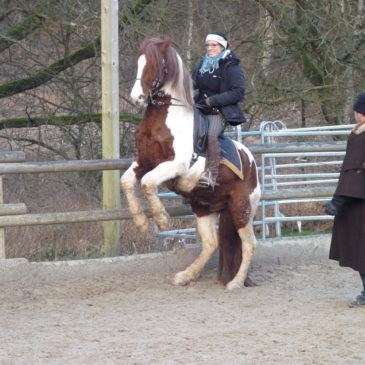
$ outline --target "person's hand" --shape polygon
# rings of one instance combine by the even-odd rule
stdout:
[[[208,96],[205,100],[205,103],[209,106],[211,106],[210,103],[209,97]]]
[[[337,208],[333,202],[332,200],[328,202],[324,205],[324,210],[327,215],[335,216],[337,213]]]
[[[325,211],[326,214],[334,216],[338,214],[344,205],[345,204],[351,200],[351,198],[343,196],[334,195],[331,200],[331,201],[324,205]]]

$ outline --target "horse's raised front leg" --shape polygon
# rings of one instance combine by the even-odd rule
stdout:
[[[193,190],[197,185],[200,177],[205,168],[205,158],[201,157],[199,157],[197,161],[194,164],[189,170],[187,174],[181,177],[177,180],[177,188],[182,191],[187,192],[189,192]]]
[[[121,185],[126,197],[130,211],[132,215],[134,222],[138,228],[144,232],[146,232],[148,228],[148,220],[142,209],[140,202],[137,197],[135,193],[135,188],[137,181],[136,176],[134,170],[136,166],[138,166],[137,162],[133,162],[131,166],[124,173],[121,178]]]
[[[143,178],[141,181],[141,185],[150,206],[153,218],[160,230],[168,230],[169,215],[166,210],[159,197],[158,196],[158,192],[157,185],[151,182],[147,179]]]
[[[169,216],[167,212],[158,195],[158,186],[164,182],[186,173],[188,168],[188,164],[184,163],[179,163],[175,161],[168,161],[162,163],[152,170],[143,176],[141,180],[141,185],[150,206],[153,217],[157,224],[160,229],[164,230],[168,228]]]
[[[210,259],[218,247],[217,224],[218,215],[215,213],[208,216],[197,218],[197,229],[202,241],[202,251],[198,257],[189,267],[175,275],[173,282],[176,285],[185,285],[198,277],[206,264]]]
[[[241,240],[242,252],[242,259],[241,264],[237,273],[233,279],[226,285],[226,290],[231,290],[243,287],[245,280],[247,276],[249,267],[251,263],[255,250],[256,250],[257,242],[254,234],[252,222],[249,222],[246,227],[238,229],[238,232]]]

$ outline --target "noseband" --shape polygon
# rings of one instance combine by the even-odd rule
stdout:
[[[164,66],[164,71],[163,69],[164,76],[162,81],[157,77],[150,85],[148,93],[147,104],[154,106],[158,108],[161,108],[165,106],[185,106],[182,104],[173,104],[172,101],[173,100],[181,102],[179,99],[173,98],[160,89],[164,86],[165,79],[168,74],[168,70],[167,70],[165,58],[162,58],[162,62]],[[145,81],[141,78],[136,78],[142,83]]]
[[[171,100],[172,100],[171,96],[167,95],[161,88],[163,84],[165,83],[161,82],[158,78],[153,81],[151,86],[149,90],[148,100],[148,104],[160,108],[166,105],[172,105]],[[167,71],[165,67],[165,76],[167,73]],[[159,99],[161,100],[157,100],[157,98]]]

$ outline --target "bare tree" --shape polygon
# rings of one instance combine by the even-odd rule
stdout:
[[[93,0],[71,1],[39,0],[31,3],[20,0],[11,2],[3,1],[3,12],[0,16],[0,25],[2,29],[0,40],[0,96],[1,114],[0,129],[3,129],[2,138],[28,146],[37,145],[59,155],[63,158],[80,158],[87,153],[89,158],[100,156],[100,140],[99,136],[100,116],[100,64],[99,60],[100,46],[100,2]],[[121,14],[121,31],[143,12],[144,8],[154,1],[151,0],[131,1]],[[121,112],[121,117],[133,121],[136,117]],[[16,132],[13,128],[23,128]]]
[[[302,98],[309,102],[318,101],[325,121],[329,124],[341,124],[346,106],[346,90],[352,94],[359,88],[364,79],[362,61],[365,37],[363,32],[365,23],[363,9],[359,4],[354,2],[332,1],[314,2],[306,0],[279,1],[265,0],[255,0],[258,4],[271,14],[276,23],[277,35],[277,50],[281,50],[286,58],[291,57],[307,82],[303,87],[294,87],[286,86],[286,92],[297,100]],[[362,75],[361,80],[354,78],[353,90],[349,90],[350,85],[347,80],[352,77],[347,71],[350,65],[354,72]],[[277,87],[283,92],[283,87]],[[361,84],[356,84],[357,79]]]
[[[202,55],[205,34],[212,29],[221,29],[227,33],[233,50],[241,60],[247,78],[247,96],[243,106],[249,118],[248,128],[256,120],[283,115],[294,108],[301,112],[303,124],[306,118],[335,125],[347,120],[352,97],[360,89],[364,79],[363,57],[364,53],[364,10],[363,1],[328,0],[314,3],[308,0],[237,0],[228,2],[203,0],[196,2],[189,0],[130,0],[120,3],[120,64],[121,128],[125,131],[133,130],[134,123],[140,120],[140,112],[127,99],[134,78],[136,53],[143,38],[153,35],[170,36],[189,67],[193,67]],[[32,2],[21,0],[1,0],[0,26],[0,126],[2,138],[29,146],[36,144],[65,158],[98,157],[100,144],[99,132],[100,126],[100,19],[99,0],[36,0]],[[124,155],[128,153],[130,140],[126,133],[122,133]],[[55,143],[55,131],[60,144]]]

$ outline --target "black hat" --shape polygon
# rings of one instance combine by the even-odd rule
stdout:
[[[354,111],[359,113],[365,115],[365,92],[359,94],[353,106],[353,109]]]
[[[227,40],[227,38],[224,32],[219,30],[214,30],[209,33],[211,34],[215,34],[219,36],[220,36],[226,40]]]

